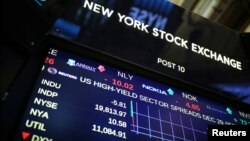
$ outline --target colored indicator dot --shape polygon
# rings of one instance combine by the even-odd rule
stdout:
[[[232,111],[228,106],[226,110],[228,114],[232,115]]]
[[[237,122],[237,120],[238,119],[234,118],[234,121]]]
[[[174,95],[174,92],[170,87],[167,91],[169,95]]]
[[[100,72],[104,72],[106,70],[104,66],[100,65],[97,67]]]
[[[30,133],[28,132],[23,131],[22,134],[22,139],[25,140],[30,136]]]

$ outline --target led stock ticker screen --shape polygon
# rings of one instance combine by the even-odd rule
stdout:
[[[47,141],[55,141],[84,140],[92,141],[101,140],[105,141],[118,140],[124,140],[135,141],[139,140],[148,141],[164,141],[177,140],[198,141],[207,139],[207,125],[211,124],[230,125],[237,124],[250,125],[249,113],[234,108],[199,96],[172,86],[169,84],[163,84],[105,64],[60,50],[50,49],[35,85],[18,129],[16,140]]]

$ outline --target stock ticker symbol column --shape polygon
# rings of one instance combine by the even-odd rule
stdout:
[[[49,79],[51,78],[41,78],[40,83],[38,83],[38,87],[33,93],[35,94],[33,98],[33,102],[28,110],[28,115],[29,115],[27,119],[25,119],[25,129],[21,131],[21,136],[23,140],[27,140],[38,141],[42,140],[45,141],[53,141],[53,139],[49,137],[41,136],[44,132],[48,132],[49,128],[48,130],[46,126],[46,121],[50,119],[50,115],[53,110],[57,110],[58,108],[58,104],[59,103],[55,102],[55,98],[59,96],[58,90],[62,88],[62,84],[59,83]],[[54,59],[57,55],[58,51],[53,49],[51,49],[48,56],[47,56],[45,60],[45,64],[42,68],[42,73],[47,73],[50,75],[56,75],[58,71],[57,70],[54,66],[55,64],[55,59]]]

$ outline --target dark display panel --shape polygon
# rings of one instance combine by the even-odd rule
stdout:
[[[137,140],[150,141],[152,140],[157,141],[179,140],[198,141],[207,139],[207,125],[212,124],[230,125],[235,124],[246,125],[250,124],[249,114],[234,107],[210,100],[188,91],[175,87],[171,83],[167,84],[160,83],[137,75],[133,73],[104,64],[89,58],[82,57],[60,50],[54,49],[50,49],[35,85],[30,99],[23,117],[20,123],[15,140],[31,140],[35,141],[42,140],[50,141],[87,140],[91,141],[102,140],[108,141],[113,140],[126,140],[133,141]]]
[[[56,21],[50,32],[64,38],[76,41],[80,43],[117,57],[124,59],[155,71],[160,72],[202,87],[215,90],[242,101],[246,103],[250,103],[250,74],[250,70],[242,45],[239,34],[235,31],[231,30],[220,25],[212,22],[198,15],[181,8],[166,0],[128,0],[124,1],[118,0],[78,0],[73,3],[68,4],[62,14]],[[142,26],[137,27],[135,20],[139,21]],[[101,11],[109,11],[114,13],[109,15]],[[165,61],[164,63],[158,61],[158,57]],[[234,68],[237,63],[238,67]],[[122,16],[119,17],[118,12]],[[120,17],[125,16],[125,19]],[[176,67],[181,67],[181,70]]]

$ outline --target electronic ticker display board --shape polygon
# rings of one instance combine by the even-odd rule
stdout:
[[[139,140],[150,141],[187,140],[191,141],[207,139],[207,131],[208,125],[214,124],[225,125],[250,125],[249,113],[232,106],[206,98],[195,92],[185,90],[180,87],[174,86],[171,82],[167,84],[145,77],[133,72],[130,68],[124,69],[101,62],[91,58],[77,55],[67,51],[50,48],[39,76],[35,84],[30,98],[24,114],[20,123],[15,140],[42,140],[53,141],[58,140],[62,141],[75,140],[127,140],[132,141]]]

